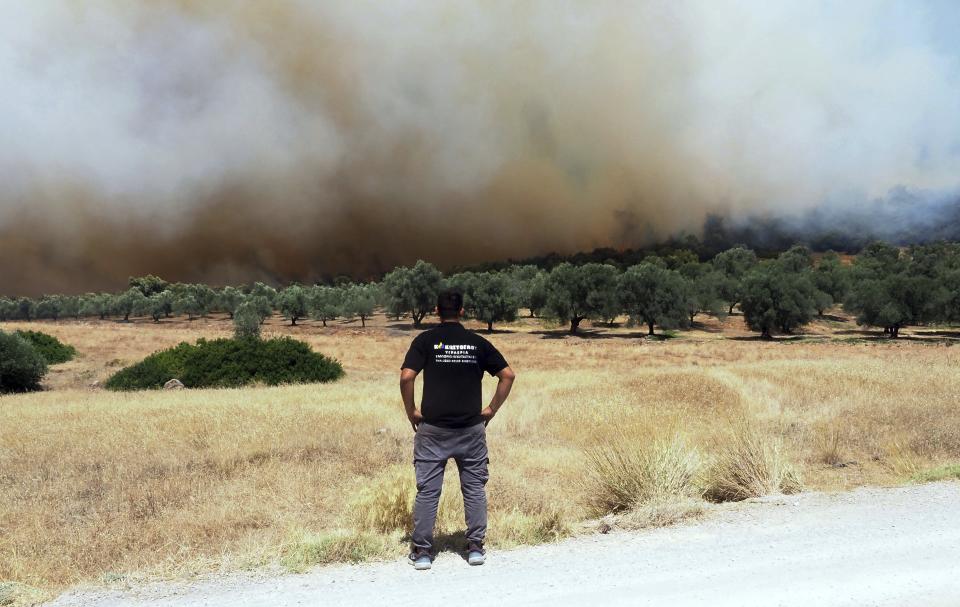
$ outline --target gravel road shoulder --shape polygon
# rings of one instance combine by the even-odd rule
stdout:
[[[704,520],[668,528],[578,537],[558,543],[492,553],[485,567],[469,567],[458,555],[442,554],[429,572],[415,572],[405,561],[323,567],[304,574],[238,574],[188,582],[155,583],[122,590],[76,589],[48,604],[57,607],[271,607],[301,605],[439,605],[468,603],[472,598],[493,605],[634,605],[789,606],[892,605],[960,606],[960,483],[945,482],[895,488],[864,488],[837,494],[810,493],[776,497],[716,509]]]

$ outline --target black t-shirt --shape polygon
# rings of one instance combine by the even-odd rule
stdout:
[[[482,397],[481,385],[484,371],[494,376],[509,365],[495,347],[482,337],[466,329],[459,322],[444,322],[437,327],[423,332],[414,339],[401,367],[424,373],[424,385],[421,409],[425,422],[437,426],[451,428],[461,428],[481,423]]]

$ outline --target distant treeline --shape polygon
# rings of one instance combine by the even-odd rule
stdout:
[[[681,251],[691,252],[701,261],[707,261],[723,251],[738,246],[752,249],[760,259],[773,258],[794,245],[800,244],[815,252],[833,251],[852,255],[878,240],[899,246],[911,246],[946,241],[960,241],[960,196],[934,197],[902,188],[892,191],[886,198],[862,204],[823,205],[794,216],[781,214],[734,216],[707,214],[700,235],[682,234],[643,247],[622,249],[604,248],[567,255],[551,253],[526,258],[461,266],[453,271],[483,271],[500,270],[513,265],[533,265],[548,270],[564,262],[580,265],[586,263],[607,263],[623,268],[633,265],[652,255],[669,256]]]
[[[655,328],[687,328],[701,315],[723,318],[739,306],[749,327],[767,337],[776,332],[789,334],[838,303],[855,315],[861,325],[880,327],[893,338],[907,325],[960,322],[960,243],[942,242],[902,249],[879,241],[863,248],[849,265],[834,251],[815,258],[808,248],[798,244],[770,259],[761,259],[749,247],[732,247],[702,261],[695,251],[679,247],[598,262],[585,257],[585,264],[561,261],[547,270],[535,264],[517,264],[486,271],[461,271],[446,276],[430,263],[420,261],[412,267],[396,267],[379,282],[355,283],[344,280],[325,285],[291,285],[279,290],[263,283],[218,289],[202,284],[169,283],[156,276],[130,278],[128,289],[119,293],[91,293],[79,296],[50,295],[37,298],[0,298],[0,321],[69,318],[115,318],[148,317],[157,322],[178,314],[196,319],[217,311],[233,315],[242,304],[244,314],[257,316],[261,322],[278,312],[294,326],[301,319],[312,318],[326,324],[334,319],[359,319],[362,326],[379,309],[393,319],[409,318],[417,327],[433,309],[438,291],[455,288],[464,293],[466,314],[492,328],[495,323],[514,321],[521,312],[565,324],[575,334],[584,320],[611,325],[623,316],[654,334]]]

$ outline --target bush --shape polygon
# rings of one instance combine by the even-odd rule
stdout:
[[[735,501],[777,493],[789,494],[799,492],[802,488],[802,482],[797,471],[786,458],[780,441],[770,439],[745,421],[732,426],[719,438],[716,458],[708,471],[703,497],[716,502]]]
[[[47,363],[43,356],[28,342],[18,335],[0,331],[0,393],[26,392],[40,389],[40,381],[47,371]]]
[[[361,492],[351,505],[351,510],[354,522],[359,528],[382,533],[390,533],[394,531],[411,531],[413,519],[413,507],[416,490],[414,479],[410,471],[404,468],[391,470],[384,473],[378,481],[373,482]]]
[[[112,390],[160,389],[167,380],[178,378],[187,388],[215,388],[238,387],[256,383],[271,385],[333,381],[343,376],[344,372],[339,362],[315,352],[306,344],[288,337],[266,340],[246,338],[234,339],[199,340],[194,346],[184,342],[173,348],[152,354],[139,363],[123,369],[107,380],[105,387]]]
[[[76,355],[76,349],[72,346],[60,342],[56,337],[37,331],[27,331],[19,330],[15,333],[26,341],[46,360],[47,364],[57,364],[66,362],[73,359]]]
[[[648,446],[642,446],[626,438],[610,442],[587,453],[589,478],[591,483],[591,505],[598,514],[625,512],[647,503],[693,496],[696,492],[696,479],[701,467],[700,453],[688,447],[679,436],[669,441],[660,441]]]

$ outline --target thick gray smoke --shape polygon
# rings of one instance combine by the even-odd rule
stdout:
[[[679,230],[697,231],[707,212],[778,213],[881,196],[897,186],[938,192],[960,184],[960,82],[955,34],[960,8],[950,0],[831,2],[576,0],[396,1],[112,0],[0,1],[0,291],[14,294],[116,288],[130,275],[152,272],[170,279],[225,283],[256,279],[307,280],[329,273],[369,274],[422,257],[443,265],[604,246],[636,246]]]

